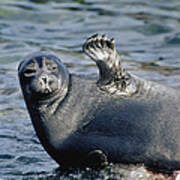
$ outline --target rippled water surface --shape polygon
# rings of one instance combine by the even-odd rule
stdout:
[[[117,49],[121,56],[123,62],[123,66],[135,74],[144,78],[156,81],[176,88],[180,87],[180,0],[174,0],[165,1],[161,0],[98,0],[38,0],[0,0],[0,179],[36,179],[42,177],[50,177],[58,166],[45,152],[37,139],[29,118],[19,87],[17,76],[17,67],[19,62],[26,55],[35,51],[44,50],[51,51],[57,54],[64,63],[68,66],[70,71],[79,74],[95,74],[97,70],[93,62],[86,57],[82,52],[81,48],[82,44],[88,36],[96,33],[105,34],[116,39]]]

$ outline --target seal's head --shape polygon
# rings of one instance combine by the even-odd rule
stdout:
[[[63,96],[67,91],[69,80],[69,74],[66,68],[59,59],[55,56],[49,53],[47,53],[39,52],[25,58],[25,60],[21,62],[18,68],[18,73],[21,86],[25,99],[30,100],[32,101],[33,99],[38,100],[48,99],[55,96],[57,94]]]

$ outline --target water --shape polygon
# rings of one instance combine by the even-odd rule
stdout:
[[[31,179],[56,177],[54,170],[59,166],[48,156],[39,143],[31,124],[19,87],[17,76],[17,67],[20,60],[29,53],[40,50],[46,50],[56,53],[60,58],[64,62],[71,72],[81,74],[96,74],[97,70],[94,63],[85,56],[82,52],[81,47],[86,38],[95,33],[105,34],[116,39],[117,49],[121,56],[123,62],[123,66],[133,73],[144,78],[162,83],[176,88],[180,87],[180,4],[179,0],[171,0],[167,1],[159,0],[118,0],[68,0],[1,0],[0,3],[0,179]],[[69,176],[60,175],[61,179],[78,179],[79,175],[75,175]]]

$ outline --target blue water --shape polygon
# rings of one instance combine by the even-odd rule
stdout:
[[[54,52],[64,62],[71,72],[79,74],[95,74],[97,71],[95,64],[82,53],[81,47],[86,38],[96,33],[105,34],[109,37],[114,37],[116,41],[117,49],[122,59],[123,66],[133,73],[146,79],[156,81],[175,88],[180,87],[180,0],[174,0],[165,1],[161,0],[151,0],[147,1],[143,0],[71,0],[6,0],[1,0],[0,3],[0,179],[32,179],[56,177],[55,170],[58,166],[45,152],[39,142],[34,131],[24,103],[17,79],[17,68],[18,64],[26,55],[35,51],[44,50]],[[79,176],[67,177],[69,179],[78,179]],[[63,175],[60,179],[66,179]]]

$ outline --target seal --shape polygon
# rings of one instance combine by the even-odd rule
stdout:
[[[159,170],[173,170],[180,169],[180,90],[168,87],[149,81],[137,77],[122,68],[121,61],[115,48],[114,39],[109,39],[105,36],[95,35],[86,40],[83,46],[83,51],[96,63],[99,70],[99,80],[91,78],[93,77],[80,76],[70,73],[58,58],[50,53],[38,52],[27,57],[20,64],[18,68],[18,73],[21,87],[30,116],[36,132],[43,146],[53,159],[62,166],[68,167],[100,166],[108,162],[128,164],[143,164],[147,167]]]

